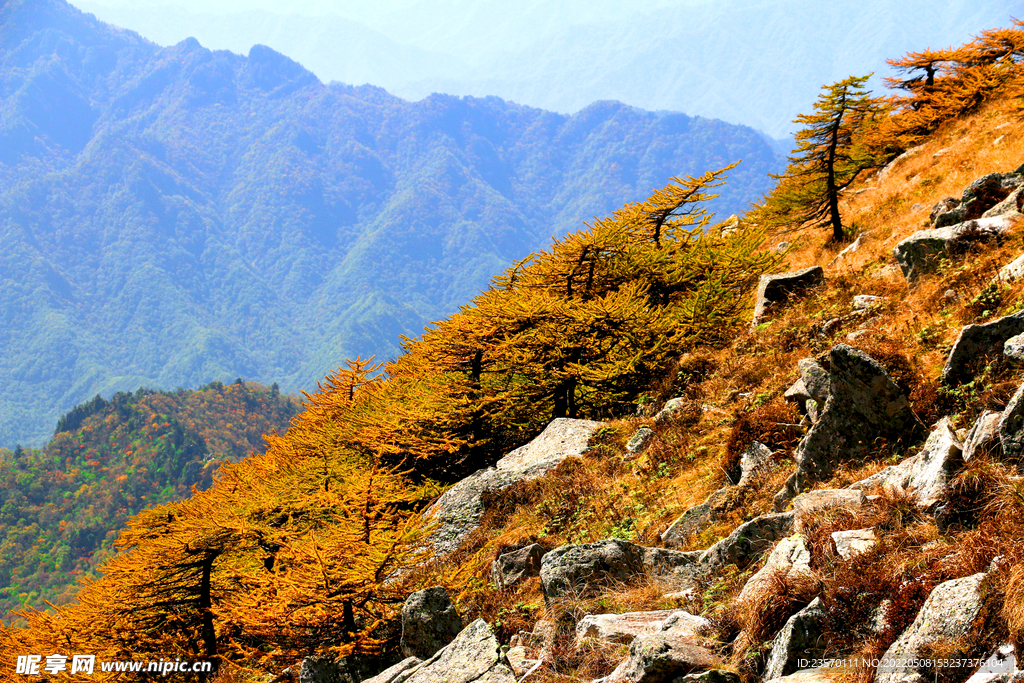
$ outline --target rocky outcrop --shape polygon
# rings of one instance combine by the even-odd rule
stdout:
[[[675,547],[683,545],[691,535],[701,532],[715,521],[714,506],[727,495],[728,487],[724,487],[711,494],[705,502],[690,508],[678,518],[660,535],[660,539],[666,546]]]
[[[700,555],[700,566],[706,571],[714,571],[732,563],[742,569],[758,558],[778,541],[792,533],[795,515],[792,511],[759,516],[739,526],[727,537],[714,544]]]
[[[362,683],[394,683],[401,679],[402,675],[421,664],[423,661],[415,657],[409,657],[387,669],[373,677],[362,681]]]
[[[923,426],[910,408],[908,396],[895,383],[883,367],[863,352],[844,344],[833,346],[829,356],[829,394],[818,420],[799,443],[795,451],[797,470],[775,498],[776,510],[782,509],[799,490],[816,481],[827,479],[839,463],[862,455],[868,447],[879,438],[912,440],[924,431]]]
[[[940,257],[952,255],[969,244],[991,239],[1005,233],[1013,224],[1013,218],[1007,215],[965,221],[943,227],[919,231],[895,245],[893,253],[906,279],[912,281],[934,268]]]
[[[803,583],[817,583],[817,576],[810,566],[811,555],[806,545],[806,538],[799,533],[781,540],[771,552],[763,567],[748,580],[735,600],[735,604],[741,607],[750,600],[772,590],[777,577],[786,577],[792,584]]]
[[[772,306],[786,301],[792,296],[799,294],[824,281],[824,271],[819,265],[804,269],[783,273],[767,275],[762,275],[759,281],[752,324],[755,326],[763,322]]]
[[[968,634],[973,623],[980,613],[983,600],[979,590],[985,574],[979,574],[942,583],[933,590],[910,627],[891,645],[882,658],[876,673],[876,683],[899,683],[907,677],[916,674],[924,674],[925,670],[918,667],[915,660],[926,660],[929,656],[929,646],[942,642],[949,643]],[[956,658],[968,653],[944,653],[947,658]]]
[[[632,612],[620,614],[609,614],[587,615],[577,622],[576,629],[577,643],[589,638],[616,643],[629,644],[638,634],[659,631],[666,620],[673,614],[673,610],[657,610],[642,612]]]
[[[687,574],[695,570],[700,552],[682,552],[660,548],[649,548],[618,539],[607,539],[599,542],[576,545],[566,545],[549,552],[542,558],[540,575],[545,598],[549,600],[567,595],[587,595],[600,587],[615,583],[626,583],[644,576],[667,576],[680,573]]]
[[[1024,332],[1024,311],[983,324],[965,326],[961,331],[948,357],[942,373],[942,381],[947,384],[955,384],[971,379],[973,370],[981,359],[1002,355],[1005,341]]]
[[[933,227],[940,228],[979,218],[1005,200],[1024,180],[1021,176],[1015,173],[992,173],[972,182],[963,192],[961,200],[952,207],[933,216]]]
[[[950,480],[962,462],[962,446],[955,432],[951,427],[949,418],[943,418],[935,427],[919,454],[905,460],[897,465],[888,467],[874,475],[854,484],[849,487],[867,490],[882,486],[896,487],[908,490],[912,490],[919,506],[930,509],[943,498]]]
[[[987,456],[998,460],[1002,453],[1002,447],[999,435],[999,426],[1002,415],[996,411],[985,410],[976,420],[964,440],[963,453],[962,459],[966,462],[978,456]]]
[[[408,657],[428,658],[450,642],[462,631],[462,621],[450,599],[447,590],[442,587],[434,587],[412,593],[403,605],[401,647],[403,654]]]
[[[793,510],[796,514],[795,530],[801,532],[805,524],[817,515],[830,509],[841,508],[852,511],[861,509],[867,501],[866,496],[862,490],[856,489],[830,489],[826,490],[814,490],[798,495],[793,501]]]
[[[859,555],[869,551],[877,544],[877,537],[873,528],[832,532],[831,537],[837,554],[843,559],[848,561]]]
[[[438,527],[427,539],[435,557],[448,555],[459,547],[472,530],[477,527],[484,513],[483,497],[485,493],[500,491],[518,482],[538,477],[558,466],[567,457],[579,455],[586,451],[589,438],[603,423],[593,421],[557,418],[539,435],[529,443],[511,452],[497,462],[495,466],[481,470],[462,480],[442,495],[426,512],[427,519],[437,523]]]
[[[502,554],[492,563],[491,576],[496,587],[501,591],[510,588],[523,579],[534,576],[539,576],[542,556],[547,552],[540,544],[532,544],[517,550]]]
[[[796,672],[801,659],[810,661],[823,657],[827,649],[822,632],[826,616],[820,598],[815,598],[811,603],[790,618],[772,642],[771,650],[763,675],[764,680],[778,679]]]
[[[392,683],[515,683],[516,679],[512,671],[500,658],[499,644],[492,630],[484,620],[477,619],[458,634],[454,640],[428,660],[398,676]]]

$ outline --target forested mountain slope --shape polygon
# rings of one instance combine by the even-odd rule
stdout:
[[[42,442],[60,412],[94,395],[146,385],[170,388],[241,377],[307,389],[348,356],[396,355],[398,334],[414,334],[483,287],[504,263],[523,258],[548,240],[647,192],[670,176],[698,172],[743,159],[717,209],[725,214],[742,209],[768,187],[766,174],[780,163],[762,135],[751,129],[677,114],[654,114],[611,102],[599,102],[570,117],[501,101],[434,95],[413,104],[373,87],[325,86],[303,67],[266,47],[254,46],[247,56],[206,50],[193,39],[164,49],[77,11],[62,0],[13,0],[0,7],[0,237],[5,245],[0,257],[0,444]]]

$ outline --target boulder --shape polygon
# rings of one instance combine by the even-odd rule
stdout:
[[[628,644],[640,633],[659,631],[667,618],[673,614],[673,610],[655,610],[657,611],[635,612],[619,614],[609,614],[587,615],[577,622],[576,631],[577,643],[589,638],[616,643]]]
[[[987,211],[998,205],[1008,197],[1022,182],[1022,177],[1014,173],[992,173],[972,182],[964,191],[960,202],[957,206],[939,214],[935,217],[934,226],[940,228],[982,217]]]
[[[1018,334],[1006,340],[1003,344],[1003,352],[1006,357],[1016,360],[1024,360],[1024,334]]]
[[[970,243],[988,240],[1004,233],[1012,226],[1014,221],[1010,216],[1004,215],[961,222],[953,225],[918,231],[900,242],[894,247],[894,256],[908,282],[914,281],[921,275],[931,270],[939,257],[953,254]]]
[[[854,530],[838,531],[831,534],[836,551],[839,556],[848,561],[859,555],[869,551],[877,544],[877,537],[873,528]]]
[[[962,446],[947,417],[939,421],[930,435],[919,454],[905,460],[897,465],[888,467],[874,475],[849,487],[867,490],[881,486],[895,487],[913,491],[918,505],[927,509],[933,508],[944,496],[950,480],[963,461],[962,454]]]
[[[510,588],[523,579],[534,576],[539,576],[542,556],[547,552],[540,544],[532,544],[511,552],[501,554],[492,564],[491,574],[492,580],[499,590],[504,590]]]
[[[827,616],[822,605],[820,598],[815,598],[810,604],[788,619],[785,625],[773,640],[770,653],[763,674],[763,680],[777,679],[792,674],[798,670],[800,660],[811,660],[823,658],[827,648],[823,638],[823,625]]]
[[[423,661],[415,657],[409,657],[372,677],[361,682],[364,683],[396,683],[401,679],[402,675],[421,664]]]
[[[503,490],[516,483],[538,477],[555,468],[568,457],[580,455],[587,450],[589,437],[603,424],[594,421],[558,418],[550,423],[544,431],[529,443],[509,453],[497,462],[495,466],[480,470],[459,482],[442,495],[425,513],[428,522],[433,521],[439,526],[428,538],[427,543],[432,546],[434,557],[443,557],[453,552],[478,525],[485,511],[483,501],[484,494]]]
[[[999,425],[999,437],[1004,457],[1016,463],[1024,462],[1024,383],[1015,393],[1001,415]]]
[[[783,273],[767,275],[762,275],[759,280],[752,326],[760,324],[767,315],[770,306],[787,301],[792,296],[798,294],[824,281],[824,271],[819,265],[804,269]]]
[[[643,547],[642,562],[645,574],[652,577],[678,577],[690,578],[698,572],[699,561],[702,551],[689,551],[685,552],[676,550],[654,547]]]
[[[533,658],[529,656],[530,654],[525,646],[510,647],[505,653],[504,661],[512,671],[516,679],[520,679],[540,664],[541,659]]]
[[[547,599],[576,594],[587,594],[597,587],[617,582],[626,582],[644,575],[644,547],[618,539],[608,539],[603,541],[578,545],[565,545],[549,552],[542,558],[540,575],[544,594]]]
[[[807,403],[813,400],[817,403],[823,405],[828,397],[830,382],[829,373],[813,358],[806,358],[798,361],[798,366],[800,373],[800,377],[784,394],[785,400],[796,404],[801,413],[807,415],[809,408]]]
[[[759,516],[739,526],[727,537],[719,541],[703,552],[700,557],[700,566],[710,572],[732,564],[742,569],[757,559],[780,539],[792,534],[795,514],[791,512],[770,514]]]
[[[660,540],[668,547],[683,545],[691,535],[701,532],[712,524],[716,518],[714,511],[715,504],[727,495],[728,487],[713,492],[704,503],[690,508],[678,518],[660,535]]]
[[[983,213],[981,217],[989,217],[1009,214],[1020,213],[1024,207],[1024,188],[1017,186],[1005,199]]]
[[[972,370],[976,367],[980,359],[1001,355],[1004,351],[1004,342],[1011,338],[1024,332],[1024,310],[984,324],[964,326],[961,331],[946,361],[942,375],[942,381],[949,385],[955,384],[972,379]]]
[[[455,639],[429,659],[395,679],[394,683],[515,683],[516,679],[512,671],[500,658],[499,645],[494,633],[484,620],[477,619],[459,633]]]
[[[841,508],[853,511],[862,508],[867,502],[866,496],[862,490],[856,489],[829,489],[827,490],[814,490],[798,495],[793,501],[793,510],[796,514],[795,529],[799,532],[813,516],[830,509]]]
[[[959,206],[960,200],[952,197],[948,197],[936,203],[932,208],[929,217],[929,223],[932,228],[936,227],[936,221],[940,215],[945,214]]]
[[[690,623],[686,620],[671,623],[666,622],[658,632],[638,635],[631,643],[629,657],[616,671],[617,679],[633,683],[670,683],[678,677],[713,668],[720,663],[714,653],[697,642]]]
[[[447,590],[442,587],[432,587],[411,594],[403,605],[402,614],[402,625],[401,648],[405,656],[426,659],[451,642],[462,630],[462,621],[450,599]]]
[[[983,605],[983,599],[979,590],[986,573],[980,573],[967,577],[945,582],[934,588],[913,622],[889,648],[882,657],[876,672],[875,683],[899,683],[909,676],[931,673],[917,665],[919,660],[930,658],[929,647],[941,642],[948,643],[968,634]],[[943,656],[954,659],[969,653],[952,653]]]
[[[688,403],[687,399],[683,397],[677,397],[668,400],[662,408],[654,417],[655,424],[662,424],[674,419],[676,413],[685,408]]]
[[[742,452],[740,461],[741,475],[737,484],[742,485],[748,483],[758,468],[771,460],[772,450],[758,441],[754,441]]]
[[[646,426],[641,426],[630,438],[625,446],[628,453],[636,453],[642,449],[654,434],[653,430]]]
[[[830,351],[829,394],[818,420],[799,443],[795,451],[797,470],[776,497],[776,509],[781,509],[801,489],[812,483],[829,478],[837,464],[863,455],[867,448],[878,439],[913,439],[924,431],[923,426],[910,408],[908,397],[895,383],[884,368],[862,351],[839,343]]]
[[[995,459],[1001,457],[1002,448],[999,435],[999,425],[1002,417],[1000,413],[986,409],[976,420],[965,438],[963,449],[963,460],[966,462],[979,455],[986,455]]]
[[[780,541],[772,551],[762,568],[748,580],[735,600],[737,606],[742,605],[752,598],[756,599],[759,595],[771,590],[776,577],[783,575],[795,581],[818,582],[818,577],[810,566],[811,555],[806,545],[806,538],[800,534],[795,534]]]

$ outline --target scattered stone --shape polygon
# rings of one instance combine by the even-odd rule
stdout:
[[[771,460],[772,450],[758,441],[754,441],[742,452],[740,461],[741,475],[737,484],[742,485],[750,481],[757,469]]]
[[[548,600],[566,595],[587,594],[599,586],[617,582],[627,582],[644,573],[643,558],[643,547],[629,542],[617,539],[608,539],[602,541],[578,545],[565,545],[547,553],[542,560],[540,573],[544,595]]]
[[[824,281],[824,271],[819,265],[801,270],[769,275],[761,275],[758,286],[752,326],[760,324],[767,315],[769,307],[773,304],[787,301],[791,296],[802,292]]]
[[[795,530],[801,531],[808,520],[827,510],[838,508],[850,510],[858,510],[866,504],[867,498],[861,489],[841,489],[813,490],[796,496],[793,500],[793,509],[796,514]]]
[[[940,215],[944,214],[959,206],[960,200],[952,197],[948,197],[936,203],[932,209],[929,218],[929,224],[934,228],[937,219]]]
[[[866,310],[879,302],[884,300],[884,297],[872,295],[854,295],[852,308],[856,311]]]
[[[526,646],[521,646],[511,647],[505,652],[504,661],[512,671],[516,679],[520,679],[539,664],[540,659],[530,658]]]
[[[577,643],[589,638],[616,643],[628,644],[635,637],[641,633],[659,631],[666,620],[673,614],[674,610],[656,610],[658,611],[634,612],[619,614],[586,615],[577,623],[576,630]]]
[[[568,457],[580,455],[587,450],[589,437],[603,424],[595,421],[557,418],[539,435],[529,443],[511,452],[497,462],[495,466],[480,470],[459,482],[441,496],[426,512],[427,519],[437,523],[438,527],[427,539],[435,557],[443,557],[453,552],[478,525],[484,513],[483,494],[503,490],[515,483],[536,478],[553,469]]]
[[[477,619],[459,633],[453,641],[429,659],[410,671],[406,677],[397,679],[404,683],[515,683],[516,679],[510,668],[500,658],[499,645],[494,633],[483,619]]]
[[[1024,669],[1018,672],[1014,646],[1009,644],[998,647],[965,683],[1011,683],[1015,673],[1024,674]]]
[[[361,683],[398,683],[402,675],[421,664],[422,660],[416,657],[409,657],[367,680],[365,680]]]
[[[965,326],[961,331],[948,357],[942,373],[942,381],[947,384],[955,384],[968,380],[971,375],[971,370],[976,367],[979,359],[1002,354],[1004,350],[1004,343],[1009,339],[1024,332],[1024,310],[987,323],[978,325],[973,324]]]
[[[353,679],[342,662],[326,656],[315,655],[306,657],[302,660],[299,671],[299,683],[353,683]]]
[[[968,634],[973,623],[980,613],[983,601],[978,589],[986,575],[980,572],[972,576],[945,582],[934,588],[912,624],[889,648],[883,656],[876,673],[875,683],[899,683],[908,676],[925,673],[925,669],[918,669],[916,660],[926,660],[929,656],[929,646],[940,642],[949,643]],[[943,655],[953,659],[968,653],[956,653],[950,652]]]
[[[876,176],[876,180],[880,181],[887,177],[892,171],[896,167],[900,165],[906,160],[920,152],[923,146],[916,146],[907,150],[895,158],[879,171]]]
[[[638,635],[631,643],[629,657],[617,671],[620,677],[630,683],[670,683],[677,677],[714,668],[719,662],[712,651],[696,643],[686,625],[669,626],[667,623],[660,632]]]
[[[773,251],[777,254],[784,253],[790,246],[790,242],[784,241],[780,241],[776,246]]]
[[[715,521],[714,507],[716,503],[727,495],[728,487],[717,490],[711,494],[705,502],[689,509],[678,518],[661,534],[660,539],[663,544],[670,547],[677,547],[683,545],[691,535],[704,530]]]
[[[996,282],[1011,283],[1024,278],[1024,254],[1021,254],[1012,262],[1001,268],[995,279]]]
[[[949,482],[956,470],[962,462],[962,446],[956,434],[950,426],[950,420],[947,416],[937,423],[919,454],[905,460],[897,465],[888,467],[874,475],[854,484],[849,488],[869,489],[880,486],[895,487],[913,491],[918,505],[926,509],[931,509],[943,498]]]
[[[403,654],[407,657],[429,658],[453,640],[463,629],[462,621],[450,599],[447,590],[442,587],[432,587],[411,594],[403,605],[401,647]]]
[[[771,651],[763,675],[764,680],[778,679],[798,671],[798,660],[812,660],[822,658],[827,650],[822,631],[826,615],[820,598],[815,598],[810,604],[788,619],[785,625],[773,641]]]
[[[532,544],[511,552],[501,554],[492,564],[491,574],[492,580],[499,590],[504,590],[510,588],[523,579],[534,576],[539,576],[542,556],[547,552],[540,544]]]
[[[1009,214],[1020,213],[1024,204],[1024,188],[1018,187],[1002,201],[982,214],[982,217],[989,217]]]
[[[676,550],[654,547],[643,547],[642,562],[645,572],[648,576],[666,578],[670,577],[679,578],[689,578],[698,570],[698,563],[702,551],[689,551],[685,552]]]
[[[846,341],[852,342],[867,334],[868,334],[869,330],[862,329],[850,333],[846,335]]]
[[[675,414],[686,406],[688,402],[685,398],[681,397],[673,398],[666,402],[662,409],[655,415],[654,420],[655,424],[661,424],[673,418]]]
[[[999,426],[999,436],[1004,456],[1015,462],[1021,462],[1024,457],[1024,383],[1015,393],[1001,415]]]
[[[1009,358],[1016,360],[1024,360],[1024,334],[1018,334],[1006,340],[1003,345],[1003,354]]]
[[[844,344],[837,344],[830,352],[829,395],[818,420],[799,443],[794,455],[798,469],[775,498],[776,509],[782,509],[797,492],[816,481],[827,479],[839,463],[860,456],[878,438],[910,440],[924,432],[923,426],[910,408],[908,397],[895,383],[885,369],[865,353]]]
[[[925,207],[924,206],[924,205],[920,203],[916,203],[911,206],[910,212],[915,213],[919,210]]]
[[[805,412],[805,402],[811,398],[802,378],[799,378],[784,394],[784,400],[796,404],[799,410],[803,413]]]
[[[806,538],[799,533],[781,540],[772,551],[762,568],[748,580],[735,600],[735,604],[739,606],[773,588],[775,578],[782,574],[793,580],[817,583],[818,577],[810,566],[811,555],[806,545]]]
[[[831,381],[829,372],[822,368],[820,364],[814,358],[806,358],[798,361],[798,367],[800,371],[802,379],[807,389],[809,396],[820,403],[824,404],[829,396]]]
[[[944,299],[950,300],[954,300],[958,298],[958,295],[956,291],[952,289],[946,289],[943,295]]]
[[[1020,185],[1023,179],[1020,175],[1013,173],[991,173],[971,183],[964,191],[959,205],[936,216],[933,226],[940,228],[953,225],[982,217],[985,212],[999,204]]]
[[[894,248],[894,255],[907,281],[912,282],[933,268],[939,257],[952,254],[967,244],[987,240],[1002,234],[1012,226],[1013,222],[1007,215],[960,222],[952,225],[919,231],[898,243]]]
[[[1002,446],[999,437],[999,426],[1001,418],[1001,414],[995,411],[985,410],[977,419],[964,440],[963,459],[966,462],[979,455],[987,455],[997,460],[1001,455]]]
[[[641,426],[628,441],[626,445],[627,452],[631,453],[635,453],[642,449],[654,434],[653,430],[646,426]]]
[[[828,264],[830,266],[859,250],[862,245],[864,236],[871,233],[860,233],[852,243],[840,251]]]
[[[788,512],[770,514],[759,516],[739,526],[727,537],[719,541],[703,552],[700,557],[700,564],[710,572],[730,564],[734,564],[741,569],[753,562],[771,547],[774,542],[791,534],[796,513]]]
[[[849,561],[855,557],[871,550],[877,543],[877,537],[873,528],[854,530],[838,531],[831,534],[837,554],[844,560]]]

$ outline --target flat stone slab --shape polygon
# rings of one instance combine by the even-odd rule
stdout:
[[[770,308],[774,304],[783,303],[790,298],[824,281],[824,269],[820,266],[814,266],[809,268],[777,274],[762,275],[759,280],[752,326],[756,326],[766,318]]]
[[[673,614],[673,610],[657,610],[653,611],[613,614],[586,615],[576,625],[576,635],[578,643],[588,638],[617,643],[628,644],[640,633],[659,631],[667,618]]]
[[[843,559],[848,561],[859,555],[869,551],[877,545],[877,537],[873,528],[855,530],[838,531],[831,534],[836,551]]]

